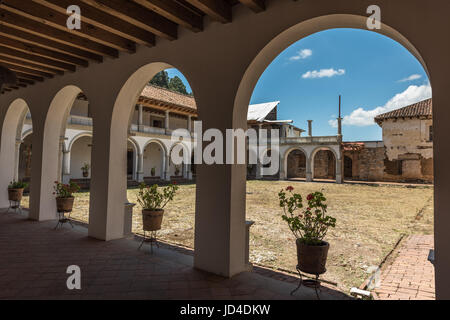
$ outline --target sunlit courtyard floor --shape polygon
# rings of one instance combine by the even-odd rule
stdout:
[[[340,290],[348,293],[349,287],[358,286],[368,277],[367,271],[369,267],[379,264],[392,249],[403,234],[433,234],[433,187],[427,187],[377,186],[347,184],[339,185],[331,183],[309,183],[293,181],[248,181],[247,186],[247,210],[246,219],[256,221],[251,229],[250,246],[250,258],[253,263],[295,272],[296,258],[296,251],[294,239],[287,226],[281,219],[281,210],[278,205],[277,191],[290,185],[294,186],[295,190],[304,195],[313,191],[323,191],[328,200],[328,213],[338,219],[336,228],[328,232],[327,239],[330,243],[329,259],[327,265],[328,272],[323,276],[327,280],[337,282]],[[181,185],[175,200],[166,207],[162,229],[159,233],[159,237],[168,242],[194,248],[195,185]],[[72,218],[88,223],[89,193],[78,193],[76,197]],[[138,204],[134,209],[133,228],[134,233],[142,233],[140,209]],[[128,194],[129,201],[136,203],[137,189],[129,189]],[[27,206],[27,197],[23,205]]]

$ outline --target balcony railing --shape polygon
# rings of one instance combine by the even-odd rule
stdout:
[[[68,118],[68,124],[76,125],[91,126],[93,125],[93,121],[92,118],[82,116],[70,115]]]

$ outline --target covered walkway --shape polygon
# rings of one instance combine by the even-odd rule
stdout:
[[[0,262],[0,299],[265,299],[315,299],[314,290],[305,288],[300,290],[292,297],[288,294],[297,284],[277,280],[256,273],[246,272],[230,279],[193,269],[193,256],[181,253],[166,245],[154,250],[153,256],[149,254],[149,250],[137,250],[139,242],[133,239],[124,239],[106,242],[87,237],[87,229],[77,224],[73,230],[67,226],[54,231],[55,222],[36,222],[26,219],[25,215],[7,214],[1,210],[0,215],[0,251],[2,255]],[[66,284],[67,279],[70,275],[65,272],[70,265],[78,265],[81,270],[81,290],[68,290]],[[321,299],[342,299],[347,297],[343,294],[324,287],[321,295]]]

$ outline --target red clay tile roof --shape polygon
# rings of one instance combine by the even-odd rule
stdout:
[[[385,113],[379,115],[374,118],[375,122],[380,125],[385,120],[389,119],[404,118],[408,118],[425,117],[431,119],[432,115],[432,98],[424,100],[412,105],[411,105],[398,109]]]
[[[149,99],[162,102],[168,104],[196,110],[197,109],[195,100],[193,96],[181,94],[167,89],[151,85],[147,85],[144,89],[141,94],[141,98]]]

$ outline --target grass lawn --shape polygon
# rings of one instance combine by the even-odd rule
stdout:
[[[288,227],[281,219],[281,210],[278,205],[277,192],[291,184],[302,195],[315,191],[322,191],[327,198],[328,213],[337,219],[337,227],[329,231],[326,239],[330,242],[329,259],[327,265],[328,272],[322,278],[337,282],[340,289],[347,292],[351,286],[358,286],[369,276],[366,272],[368,267],[379,264],[394,246],[402,234],[416,233],[421,234],[433,234],[433,188],[408,188],[400,186],[372,186],[347,184],[339,185],[331,183],[314,183],[279,181],[248,181],[247,186],[247,220],[256,221],[251,229],[250,248],[251,261],[262,265],[294,271],[296,263],[296,252],[295,241]],[[163,228],[159,233],[159,237],[170,242],[194,248],[195,185],[182,185],[174,201],[167,206],[163,222]],[[89,193],[77,193],[72,218],[88,223]],[[136,206],[134,210],[133,232],[142,233],[140,207]],[[132,189],[128,191],[128,201],[136,203],[137,189]],[[28,199],[24,199],[26,207]]]

